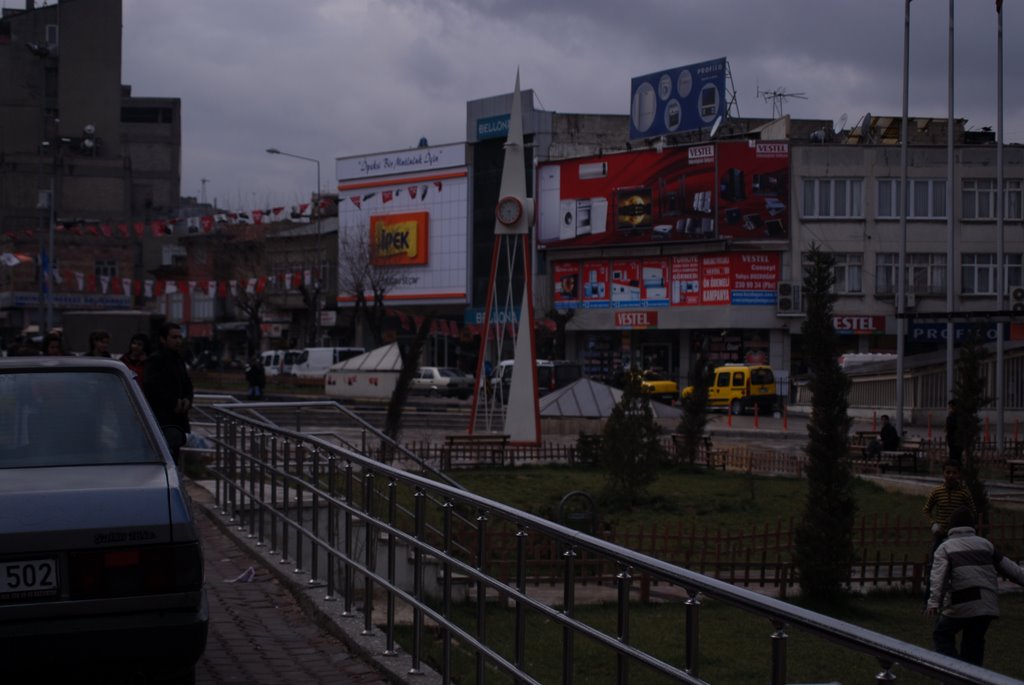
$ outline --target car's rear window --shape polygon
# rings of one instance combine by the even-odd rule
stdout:
[[[771,369],[763,368],[755,368],[751,370],[751,383],[754,385],[766,385],[774,383],[774,377]]]
[[[40,371],[0,374],[0,468],[103,464],[161,461],[161,456],[153,444],[121,376],[105,371]]]

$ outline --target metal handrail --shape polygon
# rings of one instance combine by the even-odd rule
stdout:
[[[786,683],[788,627],[802,630],[847,649],[875,658],[880,666],[873,682],[895,683],[898,668],[949,683],[1007,685],[1020,681],[872,631],[675,566],[443,483],[378,462],[355,451],[300,432],[276,426],[238,411],[238,405],[217,405],[210,408],[216,419],[216,460],[212,470],[217,479],[216,496],[219,508],[262,543],[270,537],[270,552],[295,565],[295,573],[310,573],[310,584],[324,584],[329,600],[340,590],[344,615],[357,615],[355,599],[361,597],[365,633],[373,633],[374,594],[385,594],[386,608],[382,622],[390,652],[394,650],[396,602],[413,608],[413,643],[407,646],[416,671],[423,656],[423,633],[426,620],[436,622],[444,639],[440,672],[445,683],[452,679],[450,656],[454,643],[477,654],[477,682],[483,682],[485,665],[503,671],[521,682],[538,682],[527,670],[524,648],[528,611],[562,627],[563,683],[573,682],[574,641],[583,637],[616,655],[616,683],[630,682],[630,667],[637,663],[682,683],[700,684],[699,618],[705,596],[768,619],[771,624],[771,684]],[[632,580],[641,575],[685,590],[686,631],[680,638],[681,665],[669,663],[629,639]],[[599,559],[617,569],[616,630],[608,632],[576,618],[576,559],[582,555]],[[461,575],[480,599],[494,594],[515,604],[514,648],[511,656],[497,652],[483,629],[483,601],[478,601],[476,630],[459,625],[452,614],[454,581]],[[529,535],[556,542],[563,555],[563,607],[554,608],[530,594],[526,585],[526,540]],[[510,521],[516,538],[515,579],[507,583],[487,570],[486,543],[492,520]],[[478,543],[477,550],[454,549],[452,543],[454,525],[474,525]],[[412,583],[401,583],[396,573],[397,546],[409,549]],[[430,593],[426,570],[431,563],[440,566],[434,595]],[[413,502],[399,513],[403,496]]]

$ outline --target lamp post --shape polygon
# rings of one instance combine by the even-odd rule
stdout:
[[[266,153],[285,156],[314,163],[317,175],[313,209],[316,213],[316,233],[315,248],[317,255],[316,265],[317,271],[314,287],[313,306],[313,318],[314,344],[320,344],[320,296],[322,288],[323,268],[323,258],[321,246],[321,213],[320,209],[321,175],[320,161],[317,159],[282,151],[276,148],[267,148]]]

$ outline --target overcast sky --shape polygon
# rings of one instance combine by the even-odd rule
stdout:
[[[770,117],[773,107],[757,91],[782,91],[807,98],[787,98],[783,110],[792,116],[858,123],[864,114],[901,115],[904,3],[899,0],[480,0],[124,0],[122,82],[132,85],[134,95],[178,97],[182,100],[182,195],[201,196],[204,178],[207,199],[232,210],[305,203],[317,179],[314,164],[264,153],[268,147],[320,160],[322,187],[334,189],[336,157],[413,148],[422,136],[434,144],[465,141],[466,101],[511,92],[518,67],[523,89],[534,89],[539,108],[564,113],[628,114],[631,77],[721,57],[729,60],[741,117]],[[997,17],[994,0],[958,0],[955,15],[955,113],[975,129],[996,125],[996,63]],[[911,9],[910,115],[947,117],[948,0],[914,0]],[[1009,0],[1004,5],[1004,141],[1024,143],[1024,41],[1011,39],[1024,28],[1024,4]]]

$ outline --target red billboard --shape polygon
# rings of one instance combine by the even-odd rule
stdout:
[[[773,252],[739,252],[676,256],[669,258],[622,259],[609,261],[592,260],[586,261],[565,260],[553,263],[554,303],[557,309],[585,308],[676,307],[726,305],[749,306],[775,306],[781,267],[780,254]]]
[[[626,152],[545,163],[538,168],[537,189],[537,234],[539,243],[554,247],[576,247],[662,243],[726,237],[736,240],[767,240],[788,238],[789,147],[787,142],[751,141],[729,141],[675,148]]]

